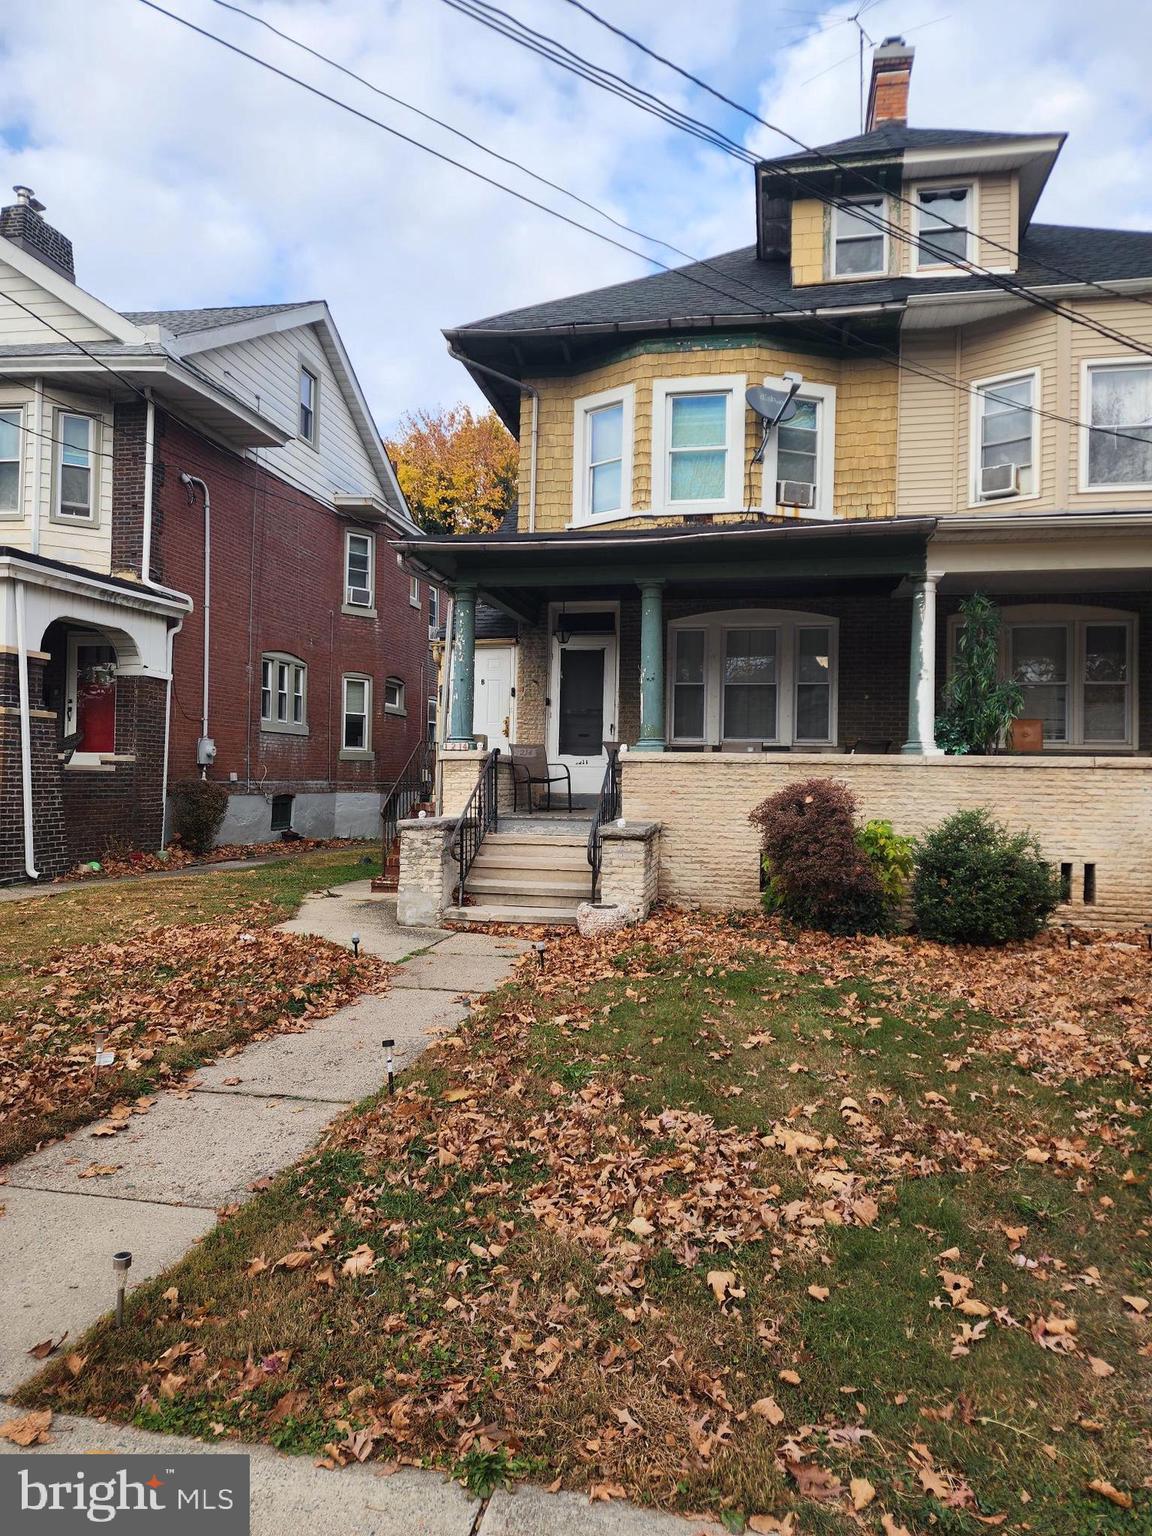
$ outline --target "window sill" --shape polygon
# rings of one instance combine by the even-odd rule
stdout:
[[[338,756],[340,761],[371,762],[375,760],[375,752],[370,750],[352,749],[340,749]]]
[[[261,720],[260,729],[262,733],[277,735],[309,736],[309,727],[305,725],[299,725]]]
[[[376,606],[366,607],[345,602],[341,608],[341,612],[345,615],[376,620],[377,616]]]
[[[384,713],[389,716],[401,718],[406,718],[408,713],[406,708],[384,706]]]
[[[983,499],[971,499],[968,504],[968,509],[973,511],[994,510],[1001,505],[1009,507],[1014,507],[1020,504],[1039,501],[1042,497],[1042,492],[1036,491],[1031,493],[1015,494],[1010,496],[994,497]]]

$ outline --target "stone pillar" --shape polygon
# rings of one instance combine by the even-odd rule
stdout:
[[[453,817],[427,817],[401,821],[398,828],[400,843],[400,863],[397,899],[397,922],[402,926],[422,927],[437,926],[446,907],[455,905],[454,883],[458,872],[456,860],[448,853],[448,841],[458,821]]]
[[[912,583],[912,619],[909,688],[908,738],[901,751],[910,754],[933,754],[938,751],[934,734],[935,710],[936,589],[938,577],[927,573],[924,578]]]
[[[665,747],[664,625],[662,604],[663,582],[659,580],[641,582],[640,709],[641,724],[637,750],[663,752]]]
[[[476,587],[463,585],[455,590],[453,632],[450,674],[451,692],[448,740],[449,745],[471,745],[473,741]]]
[[[658,884],[661,822],[625,822],[623,826],[610,822],[601,829],[601,863],[599,901],[602,906],[614,906],[631,914],[631,921],[644,921],[656,899]]]

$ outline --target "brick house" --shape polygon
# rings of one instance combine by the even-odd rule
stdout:
[[[304,835],[376,835],[382,796],[425,738],[434,683],[427,644],[437,593],[399,568],[395,542],[417,532],[327,306],[320,302],[118,314],[76,285],[70,242],[49,224],[28,189],[17,188],[18,200],[0,215],[0,882],[55,875],[84,858],[163,845],[168,784],[199,772],[226,785],[231,798],[220,840],[254,842],[290,828]]]
[[[518,526],[492,535],[404,542],[409,561],[454,591],[450,720],[441,770],[444,811],[457,815],[476,786],[486,747],[539,743],[585,805],[572,844],[591,832],[592,875],[579,858],[550,905],[564,911],[594,887],[598,835],[590,819],[618,787],[627,821],[658,823],[659,889],[667,896],[719,906],[756,901],[760,862],[746,812],[785,780],[829,771],[857,786],[865,812],[916,834],[960,805],[983,804],[1015,825],[1031,825],[1062,870],[1071,917],[1120,923],[1152,918],[1152,414],[1152,233],[1050,226],[1034,216],[1065,136],[909,127],[912,49],[892,38],[875,52],[867,129],[855,138],[759,164],[748,212],[756,243],[692,266],[490,317],[446,333],[451,347],[522,444]],[[988,756],[944,756],[935,738],[936,712],[966,594],[988,592],[1002,609],[1002,669],[1024,688],[1024,712],[1007,750]],[[543,907],[548,885],[507,851],[501,867],[464,838],[464,889],[477,904]],[[615,787],[608,774],[610,742],[622,744]]]

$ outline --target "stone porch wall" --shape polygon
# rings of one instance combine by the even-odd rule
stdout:
[[[789,782],[812,776],[830,776],[846,782],[858,797],[862,818],[888,818],[900,833],[920,835],[956,810],[982,806],[1014,829],[1032,829],[1053,864],[1071,863],[1073,900],[1056,915],[1089,926],[1122,927],[1152,921],[1152,760],[1131,758],[1051,757],[938,758],[752,754],[626,753],[623,758],[623,810],[628,819],[661,821],[660,898],[718,909],[756,905],[759,887],[758,837],[746,817],[759,802]],[[1095,865],[1096,901],[1088,906],[1082,901],[1085,864]]]

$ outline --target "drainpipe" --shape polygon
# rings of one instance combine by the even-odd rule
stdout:
[[[203,611],[202,711],[201,720],[201,744],[207,741],[209,733],[210,648],[211,630],[211,505],[209,488],[202,478],[182,472],[181,481],[188,489],[189,501],[193,501],[193,486],[199,486],[203,497],[204,511]],[[201,778],[207,778],[208,763],[203,761],[199,763]],[[197,757],[201,758],[201,751],[198,747]]]
[[[161,807],[162,816],[160,846],[159,851],[163,851],[166,845],[165,839],[167,810],[166,806],[169,770],[170,732],[173,696],[174,646],[176,638],[183,628],[185,618],[181,617],[177,623],[169,629],[167,637],[167,671],[165,723],[162,766]]]
[[[36,377],[35,382],[35,439],[37,456],[41,454],[48,434],[44,431],[44,377]],[[35,555],[39,553],[41,533],[40,516],[40,497],[39,490],[41,465],[38,458],[35,482],[37,490],[32,499],[31,522],[31,552]]]
[[[25,598],[24,584],[17,579],[14,584],[15,620],[17,648],[20,725],[21,772],[25,874],[31,880],[38,880],[39,872],[35,865],[34,818],[31,752],[31,728]]]
[[[536,388],[490,366],[465,357],[449,345],[448,355],[471,369],[475,369],[508,384],[530,395],[532,402],[530,437],[528,532],[533,533],[536,527],[537,473],[539,415],[539,392]]]
[[[147,392],[144,464],[144,481],[141,571],[142,583],[151,584],[150,561],[152,535],[155,440],[155,408],[152,390],[148,387]]]

